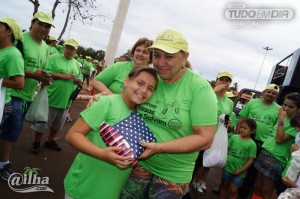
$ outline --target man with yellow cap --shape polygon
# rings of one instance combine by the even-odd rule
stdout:
[[[48,92],[49,104],[49,112],[48,123],[41,123],[38,125],[33,125],[32,128],[35,132],[35,139],[32,145],[31,152],[38,155],[40,148],[40,142],[42,137],[48,126],[50,127],[48,138],[43,146],[56,151],[60,151],[61,149],[58,145],[54,139],[56,135],[62,128],[65,122],[67,113],[71,103],[70,97],[72,93],[75,89],[76,85],[82,84],[82,76],[80,70],[79,62],[72,57],[77,51],[78,46],[78,42],[74,39],[70,39],[65,42],[64,47],[64,54],[55,54],[50,57],[47,67],[47,71],[50,73],[54,80],[53,80],[52,84],[47,87]]]
[[[57,41],[56,37],[52,36],[50,36],[48,40],[49,42],[48,46],[49,50],[50,57],[53,53],[54,54],[58,53],[58,51],[56,47],[58,40]]]
[[[236,126],[236,132],[239,132],[240,124],[241,121],[246,118],[251,118],[255,120],[257,124],[256,133],[254,141],[256,142],[257,148],[257,155],[261,153],[262,148],[262,144],[270,138],[273,128],[277,122],[278,118],[278,110],[280,107],[275,101],[278,96],[280,89],[276,84],[268,84],[265,88],[260,99],[253,99],[248,102],[241,111],[239,120]],[[243,185],[239,191],[239,197],[243,198],[247,198],[251,191],[254,186],[256,175],[256,170],[253,166],[248,169],[248,173],[246,177]]]
[[[13,90],[11,94],[12,100],[13,112],[7,119],[6,123],[2,127],[2,133],[8,133],[12,136],[6,147],[7,147],[3,153],[8,162],[14,142],[17,140],[22,129],[23,123],[25,116],[27,110],[33,100],[36,89],[40,81],[43,85],[47,85],[51,83],[52,79],[45,75],[46,74],[41,71],[46,70],[46,65],[49,54],[48,48],[47,44],[43,41],[48,35],[53,24],[53,20],[50,14],[42,12],[37,12],[33,17],[31,23],[30,31],[23,34],[22,42],[23,46],[24,62],[25,84],[23,89]]]
[[[230,85],[232,82],[233,75],[230,72],[226,71],[220,71],[217,75],[216,82],[216,86],[214,87],[214,91],[216,95],[217,99],[218,107],[218,116],[219,116],[223,114],[229,115],[233,120],[233,101],[229,99],[226,95],[227,90],[228,90]],[[205,179],[207,176],[209,172],[210,168],[204,167],[200,168],[202,169],[198,169],[201,165],[202,167],[203,156],[203,152],[200,152],[200,153],[196,161],[195,172],[196,172],[194,179],[193,177],[192,185],[194,189],[196,189],[199,194],[204,194],[204,192],[207,188],[206,187]]]
[[[5,17],[0,19],[0,77],[2,81],[2,89],[0,83],[1,92],[0,97],[5,99],[5,105],[0,107],[0,112],[1,110],[3,114],[2,121],[0,118],[0,177],[5,180],[7,180],[13,174],[12,165],[9,161],[9,154],[6,153],[6,151],[11,149],[11,145],[15,139],[13,135],[7,129],[6,119],[13,113],[13,107],[11,101],[11,93],[13,89],[22,89],[24,86],[24,63],[22,55],[20,51],[13,45],[16,40],[18,42],[22,37],[22,30],[17,20],[13,18],[9,17]]]

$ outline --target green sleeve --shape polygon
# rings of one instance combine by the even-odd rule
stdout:
[[[106,68],[100,73],[95,77],[95,80],[99,81],[106,85],[107,87],[114,81],[115,75],[115,68],[118,66],[114,64]]]
[[[110,107],[111,109],[111,104],[109,98],[107,97],[100,97],[98,101],[88,108],[82,112],[81,111],[80,115],[83,119],[92,129],[96,131],[99,130],[100,125],[105,121],[105,119],[109,113]]]

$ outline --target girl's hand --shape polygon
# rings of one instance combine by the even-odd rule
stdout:
[[[121,168],[125,168],[129,166],[132,162],[132,158],[130,157],[125,156],[121,156],[116,153],[120,150],[121,150],[121,147],[106,147],[108,148],[104,148],[104,151],[105,157],[103,157],[103,161],[104,160],[110,163],[114,164],[118,167]]]
[[[141,140],[140,145],[146,148],[144,152],[143,152],[139,158],[140,159],[145,159],[155,154],[157,154],[161,152],[160,144],[155,142],[150,142],[150,143],[142,141]]]
[[[300,148],[298,145],[299,144],[292,144],[290,148],[291,152],[293,152],[299,150]]]
[[[280,107],[278,111],[278,116],[280,121],[282,121],[287,117],[286,112],[283,108],[284,107]]]

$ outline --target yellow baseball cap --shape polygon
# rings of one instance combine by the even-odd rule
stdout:
[[[22,29],[19,23],[16,19],[9,17],[5,17],[0,19],[0,22],[7,24],[10,28],[11,29],[12,29],[15,40],[17,40],[21,39],[23,35],[22,33]]]
[[[49,24],[54,27],[55,27],[53,24],[53,20],[51,15],[49,13],[41,12],[37,12],[33,17],[33,19],[37,19],[42,22]]]
[[[78,47],[78,42],[74,39],[68,39],[64,44],[64,45],[68,45],[74,47],[76,50]]]
[[[174,54],[180,51],[187,52],[188,48],[188,44],[185,38],[182,33],[176,30],[168,29],[166,29],[158,34],[152,46],[151,46],[147,48],[153,49],[153,48],[161,50],[167,53]]]
[[[280,91],[279,85],[278,87],[276,84],[270,84],[266,86],[265,89],[266,90],[272,90],[277,92],[278,94]]]
[[[227,91],[229,92],[226,92],[226,96],[229,97],[235,97],[235,96],[231,91]]]
[[[218,79],[222,77],[229,77],[232,81],[233,76],[230,72],[226,71],[220,71],[217,76]]]
[[[52,36],[50,36],[49,39],[49,41],[58,41],[56,37]]]

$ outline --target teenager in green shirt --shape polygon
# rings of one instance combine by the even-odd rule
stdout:
[[[261,196],[266,199],[271,197],[274,190],[275,182],[277,180],[281,177],[281,174],[286,166],[291,154],[290,147],[295,141],[296,132],[295,128],[290,125],[290,120],[300,109],[300,93],[291,93],[286,95],[284,100],[283,105],[278,111],[278,123],[274,127],[273,131],[268,140],[264,142],[262,151],[254,162],[254,166],[258,172],[255,189],[255,194]]]
[[[114,125],[127,117],[133,112],[137,112],[137,105],[147,102],[151,97],[155,89],[157,82],[157,76],[155,70],[149,67],[139,67],[134,69],[129,73],[124,82],[124,91],[120,94],[101,97],[99,101],[94,104],[80,114],[81,116],[71,128],[67,134],[66,138],[69,143],[80,152],[75,159],[64,181],[65,190],[67,195],[77,199],[96,198],[118,199],[122,189],[132,169],[130,157],[119,156],[116,152],[122,147],[107,147],[99,134],[99,128],[104,121],[109,125]]]
[[[13,89],[22,89],[24,86],[24,61],[21,52],[13,45],[16,40],[19,44],[19,41],[22,37],[22,29],[17,20],[13,18],[9,17],[5,17],[0,19],[0,78],[3,79],[2,86],[1,90],[5,89],[5,104],[0,111],[3,111],[3,116],[0,122],[0,177],[5,180],[7,180],[13,174],[12,165],[9,161],[9,155],[6,151],[11,150],[12,144],[16,137],[7,130],[7,119],[12,115],[13,111],[13,106],[11,100],[11,93]]]

